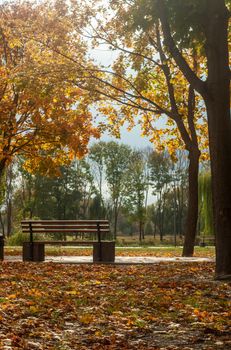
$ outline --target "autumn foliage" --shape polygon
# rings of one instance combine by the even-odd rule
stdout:
[[[45,3],[36,4],[17,2],[13,4],[2,4],[0,14],[0,72],[1,76],[0,85],[0,170],[1,174],[6,167],[16,154],[23,154],[26,160],[25,165],[27,169],[47,174],[54,172],[58,165],[65,163],[74,156],[82,157],[87,152],[87,145],[91,136],[98,137],[100,132],[93,126],[92,117],[88,107],[89,103],[88,95],[83,92],[73,84],[77,71],[72,68],[62,55],[53,53],[58,46],[60,51],[76,55],[76,51],[72,53],[71,48],[72,40],[76,40],[69,35],[72,24],[68,22],[67,9],[57,2],[55,7]],[[79,60],[83,61],[86,47],[79,42],[77,56]]]

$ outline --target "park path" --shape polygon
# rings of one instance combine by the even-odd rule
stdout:
[[[211,262],[215,260],[211,258],[193,257],[188,258],[184,257],[164,257],[132,256],[116,256],[114,264],[155,264],[163,262]],[[73,264],[82,264],[93,263],[93,259],[92,256],[47,256],[44,262],[49,262]],[[5,256],[5,261],[22,261],[22,256]]]

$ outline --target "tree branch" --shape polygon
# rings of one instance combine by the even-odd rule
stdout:
[[[202,96],[203,98],[208,96],[208,90],[207,92],[206,82],[204,82],[200,79],[198,77],[193,71],[190,67],[185,59],[177,47],[171,34],[170,26],[167,17],[167,10],[165,5],[162,0],[158,0],[158,4],[159,16],[161,24],[164,37],[164,43],[172,56],[185,77],[195,90],[199,92]]]

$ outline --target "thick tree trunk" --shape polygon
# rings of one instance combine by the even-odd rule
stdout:
[[[6,158],[2,158],[0,161],[0,184],[2,180],[3,179],[6,168],[6,162],[7,162]]]
[[[211,159],[212,184],[215,230],[216,236],[216,275],[217,279],[231,279],[231,130],[230,107],[230,88],[229,90],[230,75],[228,59],[228,40],[227,36],[228,16],[224,3],[225,2],[212,0],[209,7],[208,22],[206,35],[208,66],[208,75],[207,84],[209,96],[205,101],[207,109],[209,132],[209,139]]]
[[[199,162],[200,152],[197,147],[192,147],[189,152],[189,158],[188,181],[188,208],[187,213],[186,226],[187,232],[185,232],[185,239],[184,244],[183,251],[182,255],[186,257],[192,257],[194,252],[194,247],[196,235],[197,222],[198,218],[198,180]]]

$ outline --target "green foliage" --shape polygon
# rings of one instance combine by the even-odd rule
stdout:
[[[165,0],[170,25],[174,34],[175,41],[181,46],[185,48],[190,48],[194,47],[205,40],[203,32],[204,22],[207,15],[207,10],[209,5],[207,0]]]
[[[153,185],[153,187],[154,191],[158,192],[162,190],[164,186],[165,186],[171,182],[171,167],[172,165],[170,159],[167,154],[152,152],[150,155],[149,159],[150,175],[150,179]]]
[[[102,200],[100,195],[98,193],[92,200],[92,201],[89,208],[89,215],[91,218],[104,219],[106,218],[107,214],[106,208],[102,205]]]
[[[105,179],[105,153],[106,143],[102,141],[96,143],[91,146],[89,151],[88,162],[90,166],[91,172],[94,179],[94,183],[96,188],[96,192],[97,194],[90,206],[90,213],[91,217],[98,218],[105,218],[107,213],[105,206],[103,192],[103,186]]]
[[[17,232],[22,219],[34,218],[41,219],[100,219],[109,218],[113,233],[116,224],[117,233],[130,236],[140,233],[140,239],[144,239],[144,232],[151,233],[144,229],[148,219],[152,224],[152,233],[160,233],[160,229],[166,234],[173,234],[173,214],[176,210],[177,234],[181,233],[182,217],[186,214],[182,209],[185,205],[180,186],[185,187],[181,169],[177,172],[176,195],[176,204],[174,208],[174,189],[172,175],[173,164],[170,158],[165,155],[158,154],[151,149],[143,150],[137,150],[125,145],[114,142],[100,142],[92,146],[89,156],[83,160],[74,162],[68,166],[60,167],[60,176],[48,177],[37,174],[30,174],[22,167],[23,159],[13,169],[14,175],[17,179],[13,187],[12,198],[12,215],[13,231]],[[149,210],[147,203],[148,195],[152,190],[155,194],[155,209]],[[12,238],[12,244],[19,244],[26,239],[18,234]],[[3,223],[6,223],[7,213],[5,205],[2,211]]]
[[[21,173],[26,180],[25,184],[26,188],[24,195],[23,206],[23,217],[28,216],[28,213],[42,219],[69,219],[86,217],[86,213],[88,204],[88,197],[91,197],[95,190],[93,183],[93,179],[88,164],[83,160],[73,162],[70,166],[62,167],[60,169],[60,176],[52,177],[45,177],[38,174],[33,175]]]
[[[171,29],[174,34],[174,38],[180,47],[185,48],[192,48],[199,44],[201,46],[205,39],[204,34],[204,22],[207,15],[208,4],[208,0],[167,0],[163,1],[155,0],[138,0],[133,2],[129,9],[125,18],[128,30],[134,31],[134,29],[141,29],[145,31],[151,30],[153,26],[157,21],[159,17],[159,12],[162,7],[166,8],[166,12]]]
[[[214,234],[213,218],[212,201],[212,192],[211,179],[211,175],[208,171],[207,173],[204,173],[199,176],[199,202],[200,212],[201,228],[202,232],[206,235],[210,235]]]
[[[29,241],[29,234],[25,233],[20,232],[22,231],[17,231],[11,236],[7,239],[6,245],[13,246],[22,246],[23,242],[25,242]],[[42,237],[38,235],[34,235],[34,239],[36,240],[40,240],[44,237]]]

